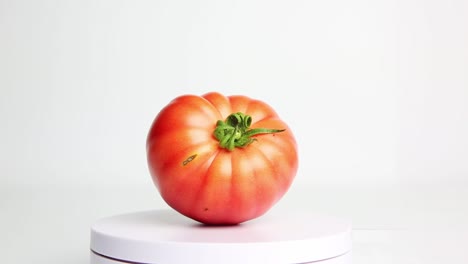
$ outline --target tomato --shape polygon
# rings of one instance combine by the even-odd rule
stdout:
[[[294,180],[298,166],[297,144],[293,134],[286,123],[282,121],[272,107],[265,103],[242,95],[228,96],[213,92],[202,96],[184,95],[177,97],[159,112],[152,124],[146,142],[148,167],[153,181],[161,196],[168,205],[180,213],[201,223],[212,225],[228,225],[241,223],[261,216],[283,197]]]

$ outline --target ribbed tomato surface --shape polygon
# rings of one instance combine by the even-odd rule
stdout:
[[[162,197],[168,205],[182,214],[202,223],[216,225],[237,224],[260,216],[269,210],[288,190],[296,174],[298,163],[297,145],[292,132],[286,123],[282,121],[272,107],[261,101],[244,96],[226,96],[213,92],[202,96],[184,95],[174,99],[158,113],[150,129],[147,139],[147,157],[150,174]]]

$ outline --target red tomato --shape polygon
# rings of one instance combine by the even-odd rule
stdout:
[[[296,174],[298,163],[297,145],[293,134],[286,124],[278,116],[272,107],[261,101],[242,96],[224,96],[218,93],[209,93],[202,96],[186,95],[178,97],[159,112],[150,129],[147,140],[147,155],[149,170],[155,185],[166,203],[180,213],[202,223],[216,225],[237,224],[260,216],[268,211],[288,190]]]

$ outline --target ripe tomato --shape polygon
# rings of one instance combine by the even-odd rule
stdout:
[[[184,95],[176,98],[158,113],[150,129],[147,139],[147,157],[150,174],[156,187],[167,204],[180,213],[202,223],[216,225],[237,224],[260,216],[269,210],[288,190],[296,174],[298,163],[297,145],[293,134],[286,124],[278,116],[272,107],[261,101],[244,96],[224,96],[218,93],[209,93],[202,96]]]

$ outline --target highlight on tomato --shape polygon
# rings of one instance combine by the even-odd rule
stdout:
[[[215,91],[201,96],[193,95],[183,95],[174,99],[158,113],[151,126],[147,138],[146,146],[148,167],[153,181],[161,196],[168,205],[180,213],[199,222],[209,225],[229,225],[238,224],[259,217],[265,213],[284,196],[294,180],[298,167],[298,157],[296,141],[292,132],[285,122],[281,120],[273,108],[264,102],[241,95],[225,96]]]

